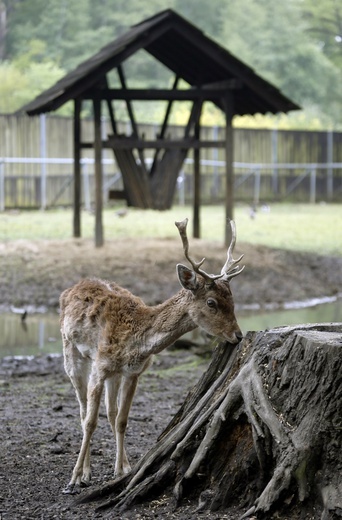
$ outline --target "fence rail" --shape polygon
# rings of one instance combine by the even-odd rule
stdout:
[[[333,201],[342,201],[342,163],[301,163],[291,164],[234,162],[235,179],[234,190],[236,200],[243,201],[256,205],[262,202],[280,201],[288,199],[313,203],[318,200]],[[58,206],[71,206],[73,202],[73,158],[20,158],[6,157],[0,159],[0,211],[16,208],[38,208],[45,209]],[[202,203],[223,203],[225,176],[225,161],[203,159],[201,163],[203,168],[210,167],[211,172],[202,174],[201,183]],[[87,210],[92,209],[94,188],[94,158],[81,158],[82,176],[82,202]],[[187,168],[193,161],[192,157],[185,160],[185,167],[179,175],[175,197],[178,203],[183,204],[192,201],[193,179]],[[103,187],[104,201],[108,200],[108,193],[110,188],[123,189],[121,174],[114,160],[103,158],[104,178]],[[36,165],[38,168],[35,173],[6,174],[6,166],[15,164]],[[70,169],[68,173],[46,173],[47,165],[63,166],[68,165]]]

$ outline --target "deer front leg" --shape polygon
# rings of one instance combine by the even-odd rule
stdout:
[[[87,393],[88,377],[89,371],[82,370],[79,374],[71,376],[72,383],[75,389],[77,398],[79,402],[80,408],[80,415],[83,435],[87,413]],[[82,478],[80,484],[85,486],[89,484],[91,478],[90,463],[90,446],[89,446],[85,456]]]
[[[105,401],[107,416],[109,422],[115,439],[116,439],[116,423],[118,412],[118,397],[122,378],[122,374],[117,374],[109,378],[105,382]]]
[[[121,384],[119,400],[119,407],[116,422],[116,438],[117,448],[115,468],[115,476],[118,476],[129,473],[131,469],[126,453],[124,445],[125,434],[126,430],[128,417],[132,402],[136,389],[139,375],[131,375],[123,377]]]
[[[77,492],[77,488],[83,485],[88,485],[90,480],[90,443],[92,435],[97,425],[100,402],[104,384],[103,378],[100,378],[96,371],[93,371],[90,377],[88,385],[87,402],[87,412],[83,424],[83,438],[81,447],[77,461],[72,474],[72,477],[68,485],[64,491],[64,493],[71,494]]]

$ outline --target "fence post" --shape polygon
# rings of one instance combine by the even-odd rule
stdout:
[[[43,159],[41,163],[41,210],[45,210],[47,205],[46,194],[47,170],[47,165],[45,160],[46,158],[46,114],[40,114],[40,157]]]
[[[81,162],[81,167],[83,182],[84,197],[85,209],[90,212],[91,210],[90,188],[90,184],[88,166],[86,162]]]
[[[271,148],[272,152],[271,161],[274,165],[278,163],[278,130],[274,128],[271,132]],[[272,177],[272,184],[273,194],[277,195],[278,193],[278,168],[274,168],[273,170]]]
[[[4,178],[5,170],[5,163],[2,159],[0,162],[0,212],[3,212],[5,209],[5,182]]]
[[[212,158],[214,163],[213,166],[213,194],[216,198],[219,192],[219,175],[217,162],[219,157],[218,148],[213,148],[212,151]],[[218,141],[218,128],[216,125],[212,127],[212,136],[213,141]]]
[[[185,204],[185,174],[183,169],[182,169],[177,179],[178,197],[178,203],[180,206],[184,206]]]
[[[313,203],[313,205],[316,201],[316,172],[317,172],[316,168],[312,168],[310,172],[310,203]]]
[[[327,130],[327,164],[328,162],[327,169],[327,197],[328,201],[332,201],[333,197],[333,169],[332,165],[333,161],[333,133],[330,129],[328,132]]]
[[[261,174],[261,170],[260,168],[256,168],[254,174],[254,205],[256,206],[259,204],[260,200],[260,188]]]

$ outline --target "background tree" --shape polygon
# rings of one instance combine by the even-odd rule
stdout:
[[[325,0],[321,3],[314,0],[304,0],[303,11],[304,18],[307,20],[307,30],[310,36],[325,56],[326,56],[340,69],[342,69],[342,5],[340,1],[336,0]]]
[[[6,56],[7,50],[7,42],[9,35],[9,30],[10,26],[9,21],[13,12],[15,8],[18,3],[24,0],[0,0],[0,60],[6,59],[7,55]]]
[[[16,68],[18,59],[32,47],[32,42],[43,42],[42,52],[31,56],[34,63],[53,63],[58,69],[69,71],[136,23],[166,8],[173,8],[238,57],[279,88],[287,95],[303,107],[308,121],[320,121],[321,126],[335,128],[342,126],[342,93],[339,87],[342,79],[342,4],[336,0],[322,0],[318,3],[313,0],[278,2],[270,0],[217,0],[213,5],[203,0],[170,0],[166,6],[164,0],[102,0],[96,3],[89,0],[29,0],[0,0],[0,60],[9,62]],[[134,70],[133,79],[137,86],[157,86],[171,81],[170,76],[161,66],[157,66],[146,53],[142,52],[126,63]],[[141,113],[141,118],[151,114],[155,119],[159,111],[148,106]],[[304,115],[296,113],[285,118],[295,125]],[[211,109],[210,123],[220,123],[220,115]],[[17,99],[30,95],[25,101],[32,99],[36,95],[25,90]],[[174,121],[180,122],[183,116],[180,109]],[[273,126],[280,121],[277,117],[269,120]],[[12,100],[7,100],[7,107],[13,106]],[[268,121],[264,116],[261,121]],[[6,98],[2,103],[6,106]]]
[[[331,124],[333,119],[340,120],[342,99],[339,86],[342,77],[342,73],[319,48],[313,40],[308,37],[310,27],[299,2],[292,0],[285,2],[270,2],[270,0],[231,0],[226,7],[224,27],[225,43],[228,48],[268,80],[276,85],[291,98],[302,106],[309,112],[316,114],[320,110],[320,115],[326,125]]]
[[[0,86],[0,112],[4,113],[14,111],[25,103],[29,99],[39,94],[53,83],[59,80],[66,73],[52,61],[44,58],[45,52],[45,43],[40,40],[31,40],[29,48],[15,60],[11,61],[4,61],[0,62],[0,75],[1,79]],[[66,105],[63,109],[63,114],[71,114],[70,108]]]

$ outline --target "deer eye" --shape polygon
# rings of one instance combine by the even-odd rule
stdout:
[[[215,309],[217,308],[217,304],[216,300],[212,298],[208,298],[207,303],[207,304],[209,308]]]

